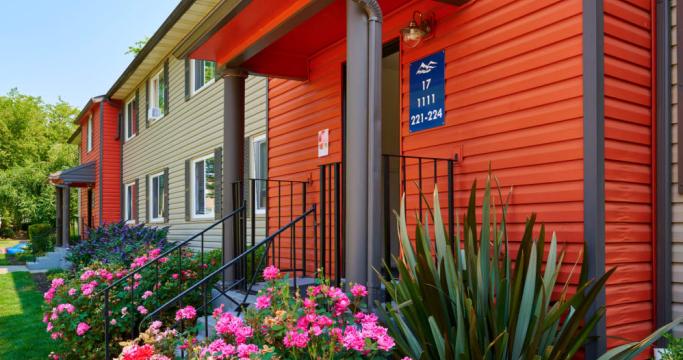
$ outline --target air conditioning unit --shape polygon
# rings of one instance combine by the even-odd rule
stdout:
[[[162,116],[162,114],[160,108],[156,107],[150,107],[148,114],[148,117],[153,118],[158,118]]]

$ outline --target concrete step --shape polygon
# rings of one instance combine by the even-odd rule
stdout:
[[[42,256],[37,257],[35,261],[26,263],[27,268],[31,270],[47,270],[57,268],[67,269],[71,265],[64,259],[69,249],[57,247],[53,251],[46,254]]]
[[[212,298],[216,298],[212,304],[212,308],[218,308],[223,305],[225,311],[233,311],[237,310],[239,306],[235,303],[241,303],[245,297],[245,293],[240,291],[232,290],[225,292],[224,296],[218,289],[212,289]],[[256,296],[251,293],[246,299],[246,304],[252,304],[255,302]],[[225,295],[229,296],[232,300],[228,299]]]

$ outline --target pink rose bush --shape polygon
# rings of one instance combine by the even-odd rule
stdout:
[[[161,249],[155,248],[133,259],[128,267],[95,263],[62,277],[53,279],[50,287],[44,294],[44,315],[43,320],[46,330],[54,341],[55,356],[62,358],[79,358],[84,353],[92,354],[92,358],[104,358],[104,348],[104,304],[103,289],[160,255]],[[131,326],[136,326],[146,316],[160,305],[179,293],[178,281],[182,281],[181,287],[182,291],[200,278],[202,271],[213,271],[220,263],[220,252],[211,252],[204,255],[206,266],[203,268],[199,254],[185,249],[182,253],[182,276],[175,279],[170,274],[177,272],[177,252],[159,265],[159,282],[156,276],[156,266],[150,266],[130,278],[123,284],[112,289],[109,296],[109,328],[111,339],[110,344],[114,352],[120,351],[119,343],[129,339]],[[186,300],[191,304],[200,304],[200,295],[198,291]],[[139,352],[149,351],[149,348],[140,348]],[[131,302],[131,290],[134,294]]]
[[[169,345],[169,338],[156,336],[160,340],[155,342],[153,334],[160,332],[160,323],[156,322],[143,334],[124,348],[120,359],[133,359],[123,355],[147,345],[144,351],[154,350],[151,356],[162,356],[173,357],[176,347],[183,349],[187,359],[199,360],[240,359],[331,359],[390,358],[395,347],[394,339],[388,335],[388,330],[379,324],[377,316],[365,310],[364,299],[367,295],[367,289],[361,285],[352,285],[349,293],[324,282],[308,288],[304,296],[291,292],[289,283],[277,268],[270,266],[264,271],[263,278],[268,279],[267,284],[259,293],[254,307],[249,307],[242,318],[220,308],[214,309],[212,316],[215,321],[215,335],[203,341],[197,341],[194,334],[197,329],[191,329],[175,338],[175,347]],[[176,325],[182,322],[187,326],[198,315],[194,307],[186,307],[178,310],[175,315]]]

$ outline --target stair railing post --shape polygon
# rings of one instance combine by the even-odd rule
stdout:
[[[454,232],[455,227],[454,222],[454,173],[454,160],[449,160],[448,163],[448,209],[449,235],[451,240],[451,244],[456,255],[459,254],[459,249],[454,249],[455,240],[455,236]]]
[[[340,194],[340,164],[335,162],[334,169],[334,203],[335,207],[334,210],[335,214],[334,225],[334,229],[336,256],[335,262],[336,264],[336,278],[337,286],[341,285],[342,269],[342,254],[343,250],[341,244],[340,221],[341,217]],[[369,240],[373,242],[373,239]]]
[[[306,216],[303,217],[302,224],[302,247],[301,251],[302,257],[302,276],[306,277],[307,273],[307,265],[306,261],[307,247],[307,242],[306,235],[307,231],[306,220]],[[306,209],[307,203],[307,185],[304,181],[302,184],[302,214],[306,213],[307,207]]]
[[[325,190],[326,176],[325,165],[321,165],[320,167],[319,188],[320,192],[319,196],[320,210],[320,230],[321,252],[321,257],[322,275],[324,279],[327,273],[326,252],[326,241],[325,237],[326,233],[326,226],[325,222],[326,216],[326,205]]]

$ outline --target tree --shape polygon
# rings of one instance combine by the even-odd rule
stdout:
[[[66,142],[75,129],[74,120],[79,111],[62,100],[54,104],[45,104],[41,98],[22,94],[13,88],[6,96],[0,96],[0,215],[3,220],[3,226],[10,225],[17,228],[24,224],[37,223],[55,223],[55,196],[54,187],[49,184],[47,178],[50,173],[76,165],[78,161],[77,147]]]
[[[136,41],[133,45],[128,47],[128,50],[124,53],[127,54],[132,54],[136,55],[140,53],[142,49],[150,39],[147,35],[144,39]]]

